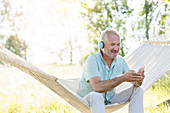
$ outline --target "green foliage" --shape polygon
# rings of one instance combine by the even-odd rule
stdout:
[[[127,0],[122,0],[118,2],[115,0],[106,1],[96,0],[92,0],[93,4],[86,1],[85,0],[83,4],[82,2],[82,6],[85,10],[86,11],[81,13],[85,19],[87,19],[86,27],[88,31],[88,34],[89,42],[93,44],[94,46],[94,51],[92,51],[92,53],[96,52],[99,50],[98,45],[98,41],[101,39],[99,38],[102,31],[108,27],[117,29],[122,37],[121,43],[122,47],[121,45],[120,55],[124,57],[126,53],[124,51],[124,42],[126,39],[127,32],[126,25],[126,19],[132,14],[133,10],[127,4]]]
[[[3,44],[5,48],[6,48],[16,54],[20,56],[21,57],[25,58],[26,60],[26,52],[27,46],[24,40],[20,39],[19,39],[17,35],[13,36],[15,35],[10,35],[12,36],[8,37],[5,43],[6,44]]]
[[[77,112],[78,113],[78,111],[77,111],[70,106],[68,105],[63,105],[63,103],[58,101],[59,100],[53,100],[55,101],[48,103],[50,104],[45,103],[41,105],[39,109],[38,108],[37,113],[48,113],[46,112],[50,113],[48,112],[62,113],[76,113]]]
[[[7,10],[8,1],[6,0],[7,1],[3,0],[0,0],[0,8],[1,6],[0,11],[0,24],[4,21],[7,14],[8,8]]]
[[[168,15],[170,15],[168,10],[169,10],[168,4],[164,3],[160,3],[160,1],[149,0],[145,0],[145,3],[143,7],[143,10],[139,12],[139,16],[138,19],[139,17],[138,21],[139,19],[138,26],[138,30],[142,30],[141,29],[145,30],[145,36],[142,38],[146,38],[148,40],[150,39],[149,34],[150,36],[149,32],[151,28],[152,23],[154,26],[153,30],[154,29],[158,29],[157,31],[153,31],[154,34],[158,36],[158,35],[165,34],[166,27],[168,26]],[[162,8],[163,7],[165,8]],[[165,10],[162,10],[163,9]]]
[[[163,90],[165,92],[167,92],[167,94],[170,94],[170,81],[169,83],[170,79],[170,76],[169,78],[170,72],[170,70],[166,72],[153,86],[152,84],[152,89]]]
[[[1,101],[1,103],[4,103],[0,106],[0,113],[21,113],[21,105],[17,104],[17,102],[11,101],[12,102],[6,103],[6,105],[3,106],[3,104],[5,104],[5,102],[4,101]],[[6,95],[5,95],[6,96]],[[7,97],[6,98],[7,98]]]
[[[85,11],[81,13],[85,20],[87,20],[86,27],[88,31],[88,34],[89,42],[93,44],[95,48],[90,52],[92,53],[96,52],[100,49],[98,47],[98,43],[101,31],[103,31],[105,28],[110,27],[114,28],[119,31],[120,34],[122,39],[121,43],[120,54],[121,56],[125,56],[127,48],[125,44],[127,37],[138,38],[139,40],[142,39],[142,40],[146,38],[148,40],[151,38],[150,35],[158,36],[165,33],[169,29],[170,22],[168,21],[170,18],[170,12],[169,14],[170,7],[167,2],[167,1],[163,0],[165,1],[143,0],[144,1],[139,3],[141,3],[142,10],[140,11],[139,12],[137,16],[133,16],[137,13],[130,7],[128,5],[129,2],[133,2],[134,1],[126,0],[122,0],[118,1],[114,0],[105,1],[97,0],[89,1],[91,0],[84,0],[81,4]],[[127,29],[132,29],[129,31],[133,31],[129,34]],[[129,25],[127,21],[131,21]],[[131,27],[127,27],[130,25],[131,24]],[[130,20],[135,20],[133,22]]]
[[[15,20],[19,18],[17,17],[22,17],[22,12],[15,12],[15,11],[13,12],[11,8],[11,5],[9,0],[0,0],[1,7],[0,12],[0,29],[5,29],[6,26],[8,26],[11,28],[8,28],[8,32],[11,32],[12,34],[7,34],[11,36],[6,36],[5,33],[1,32],[0,37],[0,42],[3,46],[11,51],[16,54],[26,59],[26,52],[27,46],[24,40],[20,39],[19,39],[17,34],[16,31],[18,31],[20,29],[15,22],[17,21]],[[1,62],[0,60],[0,64],[3,64],[2,60]],[[11,35],[14,34],[15,34],[17,35]],[[1,24],[2,22],[3,24]],[[4,24],[4,26],[2,25]]]
[[[67,104],[65,104],[57,99],[55,100],[54,100],[49,103],[50,102],[42,103],[40,107],[37,108],[36,106],[31,106],[33,105],[29,106],[29,105],[26,106],[30,108],[26,108],[25,106],[17,104],[17,103],[13,101],[9,103],[5,103],[8,105],[5,105],[1,108],[0,106],[0,113],[33,113],[31,112],[38,113],[79,113],[79,111],[78,111],[69,105]],[[4,104],[0,103],[1,106]]]
[[[145,107],[145,112],[150,113],[170,113],[168,112],[169,110],[169,106],[165,104],[160,104],[163,102],[168,99],[169,99],[170,95],[170,81],[169,83],[170,79],[169,77],[170,75],[170,71],[167,71],[158,81],[154,83],[150,89],[145,92],[145,96],[144,101],[145,99],[144,103],[145,101],[144,106],[145,104],[149,105],[146,109]],[[159,105],[161,106],[158,106]]]
[[[8,109],[8,113],[21,113],[21,106],[16,103],[10,103],[10,108]]]

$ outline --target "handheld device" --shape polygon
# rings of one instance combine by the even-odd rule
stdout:
[[[139,68],[138,73],[144,73],[144,68],[146,67],[143,66]]]

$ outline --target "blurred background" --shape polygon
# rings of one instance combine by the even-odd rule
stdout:
[[[0,43],[5,47],[32,63],[40,64],[44,63],[69,64],[74,64],[78,63],[84,59],[81,59],[91,53],[98,51],[98,47],[97,45],[101,31],[108,27],[116,28],[120,33],[122,41],[122,45],[120,55],[125,56],[128,52],[132,50],[141,44],[143,40],[168,41],[168,37],[164,36],[160,37],[160,35],[168,34],[170,31],[170,11],[169,13],[170,8],[168,0],[122,0],[118,1],[112,0],[102,0],[104,1],[96,0],[35,0],[0,0]]]
[[[108,27],[114,28],[119,31],[121,38],[121,47],[119,55],[124,56],[138,47],[142,44],[144,40],[157,41],[163,41],[165,42],[170,41],[170,0],[94,0],[0,0],[0,45],[8,49],[48,73],[61,78],[67,78],[78,77],[81,75],[82,65],[89,55],[98,51],[98,43],[101,31]],[[0,112],[47,112],[70,113],[79,112],[64,102],[51,91],[37,82],[26,74],[9,65],[4,62],[0,61],[0,104]],[[159,112],[163,113],[169,111],[169,107],[155,108],[155,106],[165,100],[170,98],[170,73],[168,72],[152,86],[146,94],[145,99],[145,111],[149,113],[153,112],[154,113]],[[117,112],[127,112],[127,108]]]

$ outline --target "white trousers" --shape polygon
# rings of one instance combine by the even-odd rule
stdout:
[[[124,90],[119,93],[116,93],[112,98],[111,104],[118,103],[123,103],[127,102],[127,101],[131,95],[131,97],[129,105],[129,113],[144,113],[143,104],[143,89],[140,87],[134,87],[133,95],[132,93],[133,87],[131,87],[129,88]],[[91,92],[84,97],[84,98],[87,102],[89,105],[91,109],[91,112],[94,113],[106,113],[105,110],[104,98],[102,94],[97,92]]]

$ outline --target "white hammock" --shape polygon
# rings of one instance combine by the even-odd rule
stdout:
[[[86,102],[80,96],[76,95],[76,90],[77,92],[79,78],[75,79],[67,79],[67,80],[55,78],[54,76],[49,75],[41,70],[22,59],[8,50],[0,46],[0,60],[7,62],[23,71],[31,75],[40,82],[49,88],[66,101],[71,105],[81,112],[84,113],[89,113],[90,109]],[[130,68],[133,69],[137,71],[141,66],[145,66],[145,74],[146,76],[141,87],[142,87],[144,91],[145,91],[155,83],[169,68],[170,70],[170,47],[166,45],[144,43],[132,53],[125,58]],[[128,103],[126,103],[122,104],[106,105],[106,112],[113,112],[127,104]],[[116,88],[116,92],[119,92],[125,88],[129,87],[131,84],[127,83],[123,83]]]

